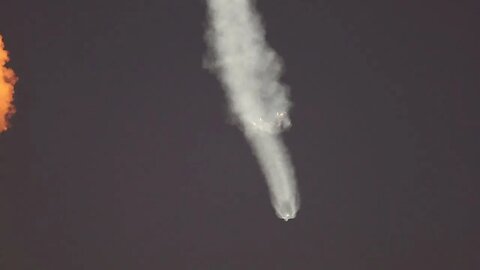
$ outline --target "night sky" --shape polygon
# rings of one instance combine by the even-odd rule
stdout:
[[[215,76],[201,67],[207,48],[203,38],[207,21],[205,1],[195,0],[108,0],[60,1],[0,0],[0,30],[11,57],[10,65],[20,78],[16,88],[17,113],[12,119],[12,128],[0,136],[0,270],[209,269],[301,269],[350,270],[363,269],[480,270],[480,75],[480,7],[477,1],[410,1],[260,0],[256,2],[266,27],[268,43],[282,56],[287,68],[282,80],[291,87],[293,129],[283,134],[298,175],[302,206],[296,218],[286,223],[275,216],[263,175],[243,135],[231,122],[223,89]]]

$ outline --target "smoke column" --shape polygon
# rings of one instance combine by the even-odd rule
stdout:
[[[290,121],[287,114],[290,104],[288,97],[288,88],[279,82],[282,69],[281,61],[265,41],[265,33],[259,16],[256,12],[251,0],[208,0],[209,28],[206,35],[206,39],[211,49],[211,58],[207,68],[217,73],[225,91],[231,110],[236,117],[259,162],[268,184],[272,203],[278,217],[286,220],[294,218],[299,208],[299,198],[294,171],[288,152],[281,139],[279,133],[290,126]]]
[[[5,67],[6,63],[9,61],[8,52],[4,49],[4,45],[2,36],[0,34],[0,133],[8,129],[8,119],[12,116],[15,111],[15,109],[12,103],[13,102],[14,86],[17,80],[17,78],[14,73],[13,70]]]

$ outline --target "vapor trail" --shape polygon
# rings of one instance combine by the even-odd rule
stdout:
[[[212,51],[212,58],[209,68],[217,73],[223,85],[232,111],[238,118],[240,125],[251,145],[266,178],[270,191],[272,203],[278,216],[286,220],[294,218],[299,208],[299,199],[293,167],[286,149],[278,133],[290,126],[290,121],[287,114],[290,106],[288,98],[288,88],[279,82],[282,69],[281,61],[265,41],[265,33],[259,16],[256,12],[251,0],[207,0],[210,22],[206,37]]]
[[[8,119],[12,116],[15,111],[13,104],[14,86],[17,80],[17,78],[14,73],[12,69],[5,67],[6,63],[9,61],[8,52],[4,49],[4,45],[2,36],[0,34],[0,133],[8,129]]]

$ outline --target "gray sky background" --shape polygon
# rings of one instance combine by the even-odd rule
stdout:
[[[36,269],[112,269],[478,269],[480,265],[479,173],[478,163],[480,150],[479,69],[478,3],[474,1],[324,1],[258,0],[258,9],[262,13],[270,45],[284,58],[286,69],[283,81],[291,86],[293,128],[283,135],[296,169],[303,204],[296,218],[286,223],[274,216],[262,173],[241,132],[229,122],[226,99],[217,78],[204,69],[206,9],[203,1],[42,1],[4,0],[0,8],[0,31],[11,54],[11,65],[19,76],[16,99],[18,110],[7,133],[0,135],[0,269]]]

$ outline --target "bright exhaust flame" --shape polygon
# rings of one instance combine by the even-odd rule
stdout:
[[[255,10],[252,0],[207,0],[210,22],[206,37],[211,50],[213,58],[209,64],[209,68],[216,73],[223,85],[233,113],[239,120],[241,127],[255,154],[265,175],[270,192],[271,201],[278,217],[287,220],[295,218],[300,203],[294,171],[288,152],[280,137],[280,133],[292,125],[287,114],[291,104],[288,98],[288,87],[280,82],[282,67],[281,59],[277,55],[268,45],[265,39],[265,34],[259,14]]]
[[[8,129],[9,126],[8,121],[11,116],[15,113],[15,108],[13,104],[14,86],[18,79],[12,69],[5,67],[6,64],[9,60],[8,52],[4,49],[4,45],[2,36],[0,34],[0,133]]]

